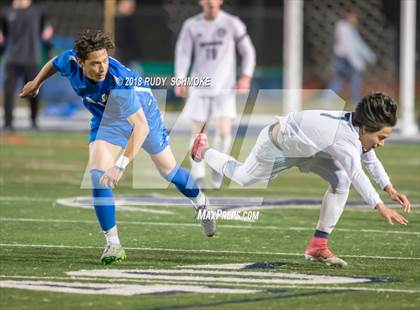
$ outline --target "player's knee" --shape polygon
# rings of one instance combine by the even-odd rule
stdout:
[[[223,174],[227,177],[231,179],[236,183],[242,187],[245,187],[253,184],[257,182],[258,180],[246,173],[243,164],[236,160],[229,160],[225,165],[223,169]]]
[[[351,188],[335,188],[331,187],[330,191],[335,194],[345,194],[349,193],[350,189]]]
[[[253,179],[247,179],[243,180],[238,180],[239,185],[245,187],[249,186],[255,183],[256,181]]]
[[[249,186],[258,182],[258,180],[251,176],[243,173],[233,174],[232,180],[239,184],[241,186],[245,187]]]
[[[331,184],[331,190],[333,193],[337,193],[342,194],[349,192],[351,184],[351,182],[349,181],[340,181],[335,184]]]
[[[333,192],[342,193],[348,192],[350,190],[351,182],[347,175],[344,171],[339,171],[335,173],[335,177],[331,180],[330,181],[330,185]]]

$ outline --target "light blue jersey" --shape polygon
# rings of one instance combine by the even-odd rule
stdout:
[[[83,103],[92,115],[90,137],[89,143],[98,140],[104,140],[108,142],[125,148],[132,131],[132,126],[127,119],[128,117],[142,108],[146,117],[150,131],[142,147],[149,153],[153,154],[161,152],[169,143],[169,139],[166,129],[163,124],[157,103],[148,86],[144,84],[137,73],[127,68],[113,58],[109,56],[109,68],[104,81],[99,82],[95,82],[87,78],[83,73],[82,69],[77,62],[77,55],[75,50],[68,50],[58,56],[53,61],[53,66],[63,76],[67,77],[76,93],[82,98]]]

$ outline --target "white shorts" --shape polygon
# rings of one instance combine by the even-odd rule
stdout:
[[[334,190],[338,189],[345,191],[350,187],[350,181],[346,173],[338,162],[321,154],[317,156],[305,158],[292,158],[285,156],[280,146],[276,145],[271,136],[271,125],[265,127],[260,133],[252,150],[243,164],[239,166],[235,165],[230,168],[237,171],[230,171],[229,173],[240,179],[247,179],[246,183],[252,184],[258,181],[266,181],[275,177],[293,167],[298,167],[303,172],[311,172],[320,176],[331,185]]]
[[[183,111],[184,115],[193,121],[204,122],[208,121],[211,118],[227,117],[230,118],[235,119],[237,115],[236,108],[236,93],[234,90],[230,90],[216,96],[209,96],[201,95],[196,92],[192,92],[188,98]]]
[[[296,159],[292,159],[286,158],[284,154],[279,147],[275,145],[270,137],[270,126],[267,126],[262,129],[253,148],[245,161],[243,166],[247,174],[253,178],[261,181],[268,180],[287,170],[296,165],[299,161]]]

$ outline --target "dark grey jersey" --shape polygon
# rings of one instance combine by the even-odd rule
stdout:
[[[45,17],[42,11],[35,5],[30,5],[29,7],[20,9],[9,7],[3,11],[1,18],[2,20],[1,24],[3,35],[5,36],[7,45],[6,56],[6,63],[8,64],[31,65],[38,64],[41,59],[40,39],[41,33],[45,25]]]

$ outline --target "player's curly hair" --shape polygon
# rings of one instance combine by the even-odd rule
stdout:
[[[360,127],[364,126],[368,132],[375,132],[380,130],[386,126],[395,126],[397,121],[397,105],[392,98],[381,92],[375,92],[370,94],[363,97],[357,106],[356,110],[353,114],[353,123]]]
[[[78,36],[74,43],[74,47],[77,52],[77,57],[82,60],[86,60],[89,53],[95,51],[105,48],[107,51],[114,50],[115,46],[109,34],[104,32],[101,30],[93,30],[87,29],[89,30],[84,30],[78,34]]]

